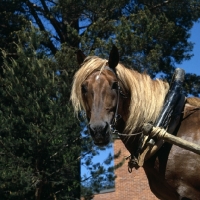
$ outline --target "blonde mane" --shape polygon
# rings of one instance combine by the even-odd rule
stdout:
[[[168,83],[158,79],[153,81],[147,74],[141,74],[136,71],[126,68],[121,64],[117,64],[116,70],[119,80],[123,82],[123,86],[127,92],[128,90],[131,96],[130,105],[128,109],[129,115],[124,132],[125,133],[132,133],[136,131],[140,130],[144,122],[155,122],[159,114],[161,109],[164,102],[164,99],[168,91],[169,87]],[[75,74],[72,88],[71,97],[72,104],[76,113],[82,110],[85,110],[84,102],[83,101],[81,91],[81,85],[87,78],[90,74],[97,70],[102,70],[106,65],[108,61],[95,56],[87,57],[79,70]]]

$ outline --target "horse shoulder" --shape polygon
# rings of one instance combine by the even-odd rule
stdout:
[[[200,155],[194,153],[174,145],[173,145],[170,151],[168,158],[165,177],[169,184],[176,188],[177,192],[182,196],[180,197],[186,197],[192,199],[197,199],[197,197],[200,197],[200,174],[196,172],[200,171]],[[187,98],[182,119],[177,133],[177,137],[181,137],[181,138],[186,140],[200,145],[200,98]]]

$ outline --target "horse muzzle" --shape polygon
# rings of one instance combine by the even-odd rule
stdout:
[[[88,130],[93,139],[95,145],[99,146],[103,146],[107,145],[110,141],[110,128],[108,123],[106,122],[102,122],[100,123],[90,123],[88,126]]]

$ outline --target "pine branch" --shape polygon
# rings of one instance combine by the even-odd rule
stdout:
[[[170,3],[172,1],[169,0],[167,1],[165,1],[154,6],[149,8],[149,10],[153,10],[157,8],[161,7]]]
[[[51,14],[44,0],[41,0],[42,5],[44,9],[44,12],[43,13],[47,19],[49,19],[52,25],[56,31],[60,39],[61,43],[64,43],[66,39],[64,35],[61,30],[60,24],[59,23]]]
[[[36,9],[43,13],[44,15],[44,10],[43,10],[39,7],[29,1],[27,1],[27,4],[31,12],[31,13],[33,16],[41,31],[47,32],[46,31],[46,29],[38,15],[36,11],[34,10]],[[48,47],[52,52],[55,55],[57,51],[57,49],[54,45],[50,39],[48,39],[48,43],[45,43],[44,41],[43,45]]]

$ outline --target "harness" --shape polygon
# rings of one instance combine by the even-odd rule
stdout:
[[[182,86],[184,79],[185,73],[183,69],[177,68],[173,76],[168,93],[166,96],[164,104],[159,116],[157,120],[153,125],[155,127],[159,127],[163,128],[172,134],[177,126],[179,122],[179,120],[174,120],[178,115],[180,118],[180,113],[181,113],[184,106],[185,101],[185,97],[182,93]],[[128,134],[128,135],[120,133],[118,131],[116,128],[117,121],[122,117],[118,114],[119,97],[121,93],[123,93],[120,87],[118,82],[117,100],[117,104],[115,112],[113,121],[110,126],[113,134],[117,134],[120,137],[135,137],[136,135],[140,135],[138,148],[137,148],[136,152],[129,152],[132,154],[125,159],[129,159],[128,167],[128,171],[131,173],[132,172],[132,168],[136,168],[136,169],[142,166],[143,166],[144,160],[148,159],[156,153],[161,147],[164,143],[164,142],[165,141],[161,140],[156,141],[156,138],[144,135],[142,132],[133,134]],[[175,123],[172,122],[175,121]]]

